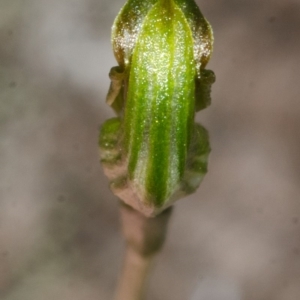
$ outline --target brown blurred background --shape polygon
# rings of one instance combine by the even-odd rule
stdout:
[[[118,202],[111,193],[98,161],[97,137],[100,124],[114,114],[104,101],[109,84],[108,72],[115,63],[110,44],[110,29],[114,18],[123,4],[124,0],[0,0],[0,300],[108,300],[112,298],[122,260],[123,242],[119,229]],[[147,300],[300,300],[300,82],[300,0],[249,0],[197,1],[201,9],[214,28],[215,36],[215,49],[209,67],[216,72],[217,80],[213,87],[213,105],[197,115],[197,120],[209,129],[212,148],[208,174],[197,193],[177,203],[170,223],[168,239],[162,253],[158,256],[149,284]]]

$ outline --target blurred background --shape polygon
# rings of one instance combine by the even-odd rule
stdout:
[[[120,232],[118,201],[108,189],[108,183],[99,164],[97,142],[99,126],[114,113],[104,102],[109,85],[108,72],[116,63],[111,50],[110,33],[112,23],[124,0],[0,0],[0,300],[77,300],[112,299],[120,268],[124,246]],[[197,120],[209,130],[212,148],[208,174],[197,192],[176,204],[169,228],[168,238],[162,253],[158,256],[149,281],[147,300],[300,300],[300,67],[300,0],[242,0],[210,1],[198,0],[200,8],[213,27],[215,34],[214,54],[208,67],[216,72],[217,80],[212,90],[213,105],[197,115]]]

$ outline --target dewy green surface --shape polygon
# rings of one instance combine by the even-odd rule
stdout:
[[[140,30],[144,19],[148,13],[150,8],[158,1],[156,0],[128,0],[124,6],[121,10],[114,22],[112,30],[112,42],[115,56],[120,66],[124,68],[127,68],[130,62],[133,49],[137,39],[138,34]]]
[[[194,123],[194,112],[207,107],[210,103],[210,88],[215,79],[213,72],[204,69],[211,55],[213,39],[211,28],[193,0],[128,0],[114,22],[112,33],[112,41],[115,55],[119,65],[110,71],[111,85],[106,101],[116,112],[119,117],[108,121],[104,124],[100,133],[100,157],[106,174],[109,178],[112,191],[123,201],[149,216],[154,216],[179,198],[196,190],[207,171],[207,163],[210,150],[207,131],[201,126]]]
[[[133,50],[144,19],[154,4],[162,0],[128,0],[118,15],[113,25],[112,34],[112,40],[115,56],[120,66],[127,70],[130,63]],[[174,0],[183,13],[191,29],[194,41],[194,55],[197,70],[205,67],[212,53],[213,35],[211,27],[200,11],[194,0]]]
[[[194,56],[196,64],[197,74],[200,78],[200,69],[204,68],[208,62],[212,53],[213,43],[213,34],[212,29],[210,25],[204,17],[200,11],[194,0],[174,0],[175,2],[180,8],[184,14],[189,25],[191,29],[194,41]]]
[[[124,122],[126,148],[129,158],[129,173],[130,179],[134,180],[137,187],[145,187],[150,201],[154,201],[156,205],[161,206],[165,199],[169,197],[183,174],[192,121],[194,113],[194,83],[195,71],[193,55],[193,41],[191,31],[182,12],[174,2],[169,0],[163,0],[154,5],[146,17],[133,53]]]

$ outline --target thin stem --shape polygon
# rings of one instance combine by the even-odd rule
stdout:
[[[127,245],[123,264],[123,268],[117,288],[115,300],[142,300],[146,278],[149,270],[150,265],[154,257],[161,249],[164,243],[166,235],[168,222],[172,209],[170,208],[166,210],[155,218],[148,218],[137,211],[126,205],[122,204],[121,209],[122,231]]]
[[[127,247],[123,265],[123,269],[121,275],[121,276],[117,290],[115,300],[139,300],[143,299],[143,293],[146,279],[151,261],[152,261],[152,257],[144,257],[138,253],[131,247]]]

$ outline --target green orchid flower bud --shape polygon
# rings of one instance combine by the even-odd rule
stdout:
[[[112,32],[112,42],[115,56],[120,66],[124,69],[128,67],[131,61],[132,53],[145,18],[150,10],[159,0],[128,0],[127,2],[121,10],[114,22]],[[194,0],[174,0],[175,4],[180,8],[189,25],[194,41],[193,48],[197,71],[205,67],[212,53],[213,41],[213,35],[211,27],[200,11]]]
[[[104,170],[110,181],[111,190],[124,202],[148,216],[155,216],[179,198],[196,190],[207,171],[207,163],[210,150],[207,131],[200,125],[194,123],[195,112],[210,104],[210,88],[215,79],[213,72],[204,69],[211,55],[213,39],[211,27],[192,0],[129,0],[116,18],[113,28],[113,47],[119,65],[110,71],[111,84],[106,101],[116,112],[119,117],[106,121],[100,130],[100,156]]]

